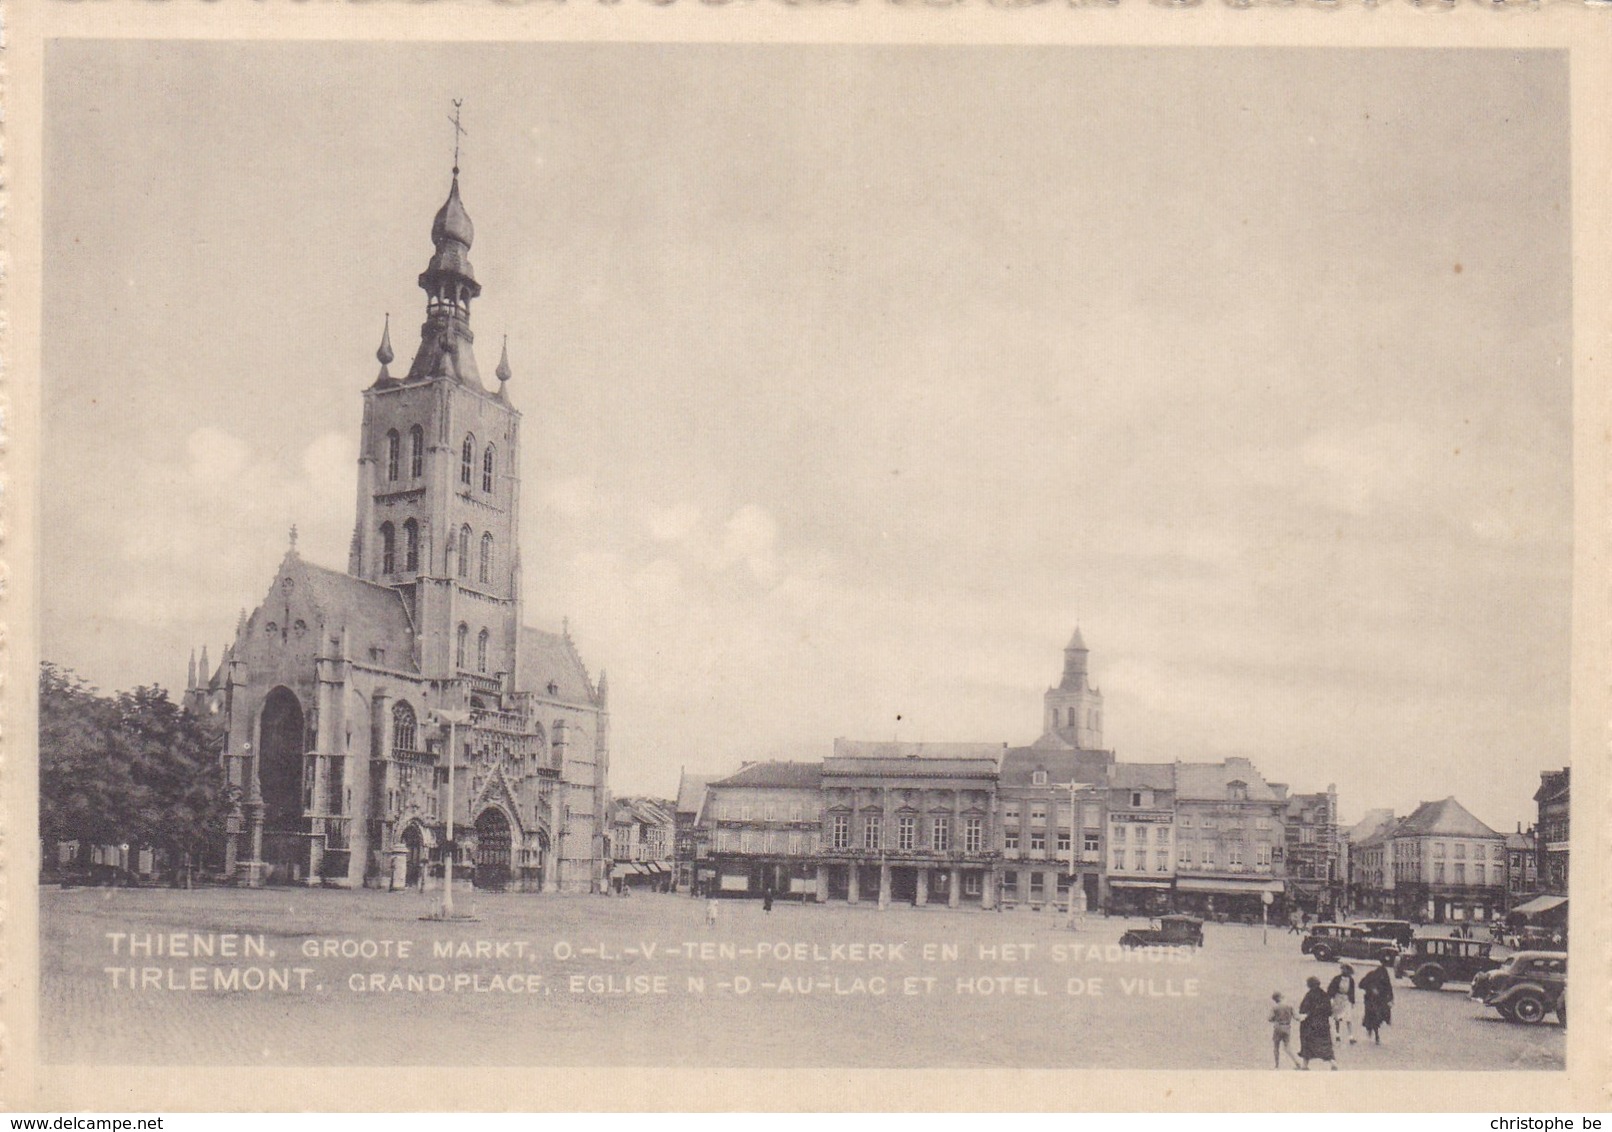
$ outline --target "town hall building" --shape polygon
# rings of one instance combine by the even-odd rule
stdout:
[[[187,704],[223,717],[228,780],[241,799],[229,825],[226,866],[243,884],[300,883],[401,888],[439,871],[445,852],[482,887],[597,892],[605,880],[609,720],[606,676],[591,677],[568,633],[529,628],[523,620],[519,544],[521,415],[511,402],[507,344],[488,387],[474,354],[470,307],[481,291],[469,259],[474,230],[461,199],[456,165],[451,188],[431,227],[433,254],[419,279],[427,309],[412,363],[396,376],[388,325],[378,352],[380,372],[363,394],[356,520],[345,573],[305,561],[292,541],[264,600],[240,625],[216,670],[203,659],[187,693]],[[453,760],[454,843],[448,843],[449,759]]]

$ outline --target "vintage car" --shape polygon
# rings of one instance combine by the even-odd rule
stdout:
[[[1147,929],[1133,929],[1124,933],[1119,941],[1121,945],[1129,947],[1164,946],[1203,946],[1202,920],[1186,915],[1163,915],[1154,922],[1154,926]]]
[[[1371,959],[1387,958],[1391,961],[1397,956],[1399,948],[1393,939],[1377,936],[1364,926],[1357,924],[1319,923],[1312,926],[1301,942],[1301,953],[1314,955],[1317,960],[1327,963],[1339,958]]]
[[[1447,982],[1470,982],[1479,974],[1499,966],[1501,961],[1491,955],[1492,941],[1437,936],[1412,939],[1398,957],[1394,972],[1401,978],[1409,978],[1416,987],[1427,990],[1438,990]]]
[[[1350,923],[1367,928],[1371,935],[1392,940],[1403,950],[1409,946],[1415,934],[1415,927],[1410,921],[1390,919],[1358,919]]]
[[[1493,1007],[1507,1020],[1535,1024],[1554,1011],[1562,1025],[1566,1025],[1566,978],[1567,956],[1566,952],[1527,951],[1514,954],[1498,967],[1474,976],[1470,993],[1471,998]]]

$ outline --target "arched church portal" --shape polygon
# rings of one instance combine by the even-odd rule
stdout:
[[[304,753],[304,714],[296,695],[284,687],[275,687],[266,697],[261,718],[259,779],[264,808],[264,828],[271,831],[296,830],[300,828]]]
[[[501,808],[489,807],[476,818],[475,886],[501,892],[509,883],[511,868],[512,830],[508,819]]]

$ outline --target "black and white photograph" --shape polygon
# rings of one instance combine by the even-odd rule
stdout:
[[[36,835],[9,848],[9,899],[37,905],[37,1060],[41,1077],[357,1069],[421,1073],[519,1069],[624,1081],[643,1071],[871,1071],[1189,1072],[1347,1107],[1415,1106],[1418,1081],[1514,1078],[1566,1103],[1602,1020],[1605,816],[1604,393],[1585,361],[1581,245],[1574,54],[1561,45],[645,41],[68,36],[43,41],[32,641],[10,666],[37,711]],[[780,1107],[881,1106],[874,1084],[843,1100],[812,1093]]]

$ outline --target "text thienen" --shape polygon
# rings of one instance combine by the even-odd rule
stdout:
[[[297,967],[223,966],[166,967],[146,966],[142,967],[103,967],[113,989],[135,991],[147,990],[205,992],[258,991],[306,991],[312,968]]]
[[[190,932],[106,932],[106,936],[113,955],[135,957],[202,958],[223,958],[269,956],[265,936],[238,933]]]

